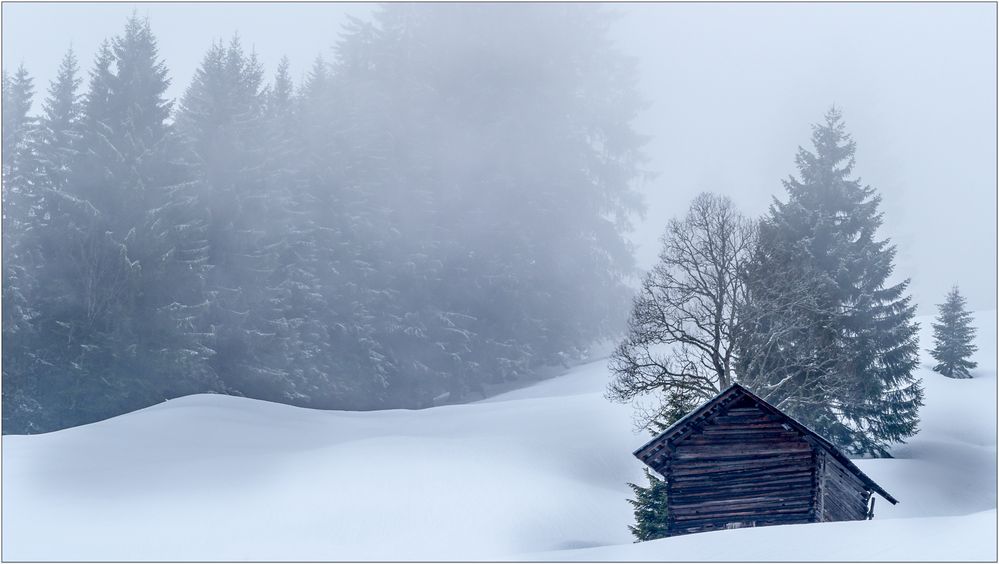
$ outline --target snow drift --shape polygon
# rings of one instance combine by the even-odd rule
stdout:
[[[633,521],[626,481],[642,481],[641,464],[629,454],[649,436],[633,432],[630,407],[608,403],[602,396],[609,377],[603,360],[578,367],[559,377],[477,403],[416,411],[324,412],[226,396],[193,395],[102,422],[43,435],[3,437],[3,560],[491,560],[996,560],[996,320],[994,311],[979,314],[978,367],[972,380],[950,380],[928,370],[928,357],[919,372],[927,392],[919,435],[894,450],[895,459],[857,460],[858,466],[901,501],[896,507],[879,499],[874,521],[800,525],[720,531],[634,544],[626,527]],[[922,349],[929,347],[929,319],[922,319]]]

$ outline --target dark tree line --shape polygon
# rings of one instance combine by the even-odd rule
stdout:
[[[620,324],[628,295],[624,280],[634,267],[625,234],[641,203],[631,185],[640,177],[643,141],[629,125],[639,107],[631,62],[611,48],[599,8],[565,5],[391,5],[379,10],[372,21],[353,20],[342,32],[330,60],[316,59],[302,84],[292,83],[286,59],[269,80],[256,56],[237,40],[210,46],[193,80],[176,104],[165,96],[170,81],[148,21],[132,17],[121,34],[102,45],[86,78],[69,52],[36,115],[30,113],[35,87],[24,68],[3,78],[4,294],[3,416],[5,433],[41,432],[90,422],[189,393],[218,392],[324,408],[422,407],[445,393],[455,400],[481,391],[485,384],[523,377],[539,366],[571,362]]]

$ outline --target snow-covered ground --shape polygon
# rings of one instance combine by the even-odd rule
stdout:
[[[996,316],[991,310],[978,315],[980,365],[972,380],[948,380],[924,368],[919,372],[927,392],[920,433],[888,459],[856,461],[863,470],[901,501],[897,507],[879,499],[874,521],[769,527],[714,532],[633,544],[626,526],[633,521],[626,481],[642,481],[641,464],[629,454],[649,437],[632,431],[630,408],[606,402],[602,394],[609,377],[603,361],[581,366],[559,377],[474,404],[445,406],[421,411],[322,412],[233,397],[202,395],[186,397],[103,422],[44,435],[3,437],[2,560],[755,560],[996,560]],[[922,348],[929,347],[929,319],[923,319]]]

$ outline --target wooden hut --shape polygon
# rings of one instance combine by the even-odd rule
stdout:
[[[873,517],[874,492],[893,504],[898,502],[828,441],[738,384],[733,384],[714,398],[682,418],[660,435],[634,452],[635,456],[666,479],[668,535],[675,535],[722,529],[783,524],[869,519]]]

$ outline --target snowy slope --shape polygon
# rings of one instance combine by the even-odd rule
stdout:
[[[629,454],[649,437],[632,431],[630,408],[609,403],[602,396],[608,377],[604,360],[574,369],[566,375],[480,402],[419,411],[323,412],[225,396],[193,395],[99,423],[43,435],[3,437],[3,560],[453,560],[521,559],[544,560],[996,560],[996,312],[978,316],[981,365],[973,380],[951,380],[921,369],[927,394],[920,434],[895,450],[896,460],[857,460],[859,466],[902,502],[894,507],[879,499],[874,521],[731,530],[633,544],[626,527],[632,520],[627,481],[641,481],[641,464]],[[929,324],[924,322],[923,348],[927,348]]]

